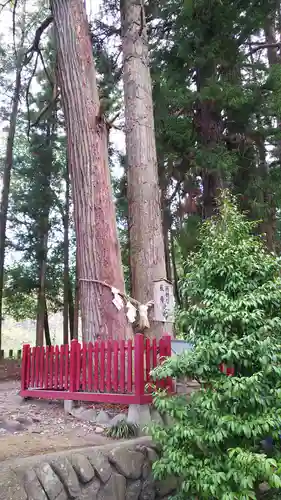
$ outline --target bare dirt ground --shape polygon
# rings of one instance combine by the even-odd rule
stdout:
[[[99,445],[109,442],[109,439],[94,432],[94,427],[89,423],[76,420],[73,416],[64,414],[63,402],[51,402],[40,400],[30,400],[22,402],[18,394],[20,387],[19,381],[11,380],[2,380],[0,383],[0,462],[15,457],[25,457],[33,455],[58,451],[71,448],[79,448],[88,446]]]

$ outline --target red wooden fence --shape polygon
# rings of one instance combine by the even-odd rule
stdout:
[[[21,397],[78,400],[100,402],[132,404],[143,404],[150,403],[152,399],[151,392],[146,386],[150,383],[150,371],[160,363],[164,357],[171,356],[171,336],[164,336],[160,341],[145,339],[143,335],[136,334],[133,341],[98,341],[94,343],[80,344],[77,340],[71,341],[71,346],[67,345],[46,347],[32,347],[24,344],[22,362],[21,391]],[[172,386],[171,378],[157,382],[157,386],[171,390]]]

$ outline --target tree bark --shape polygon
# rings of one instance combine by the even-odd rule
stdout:
[[[43,346],[44,342],[44,336],[45,314],[46,309],[45,292],[45,286],[47,263],[47,257],[48,235],[48,215],[44,220],[42,224],[41,242],[38,254],[38,272],[39,284],[37,302],[37,309],[36,332],[36,346]]]
[[[46,298],[43,299],[45,299],[44,316],[44,322],[45,338],[45,342],[47,346],[51,346],[51,341],[49,325],[48,315],[48,311],[47,307]]]
[[[69,183],[68,164],[66,170],[65,181],[66,185],[65,200],[65,204],[63,221],[64,229],[64,296],[63,319],[63,343],[68,345],[69,337],[68,339],[69,309],[69,285],[70,287],[69,278],[69,202],[70,190]]]
[[[17,118],[19,105],[21,86],[21,74],[22,68],[18,68],[16,74],[16,78],[12,104],[12,108],[10,117],[9,130],[7,140],[5,161],[4,166],[2,191],[1,195],[0,216],[0,350],[1,352],[2,332],[2,314],[3,298],[4,276],[5,247],[6,237],[6,232],[9,198],[11,175],[13,164],[13,152]]]
[[[75,337],[74,328],[74,317],[75,319],[74,312],[74,304],[73,295],[72,284],[69,280],[68,293],[68,304],[69,320],[69,324],[70,340],[72,340],[79,337]]]
[[[124,308],[120,311],[114,306],[111,289],[103,284],[103,282],[124,292],[124,282],[120,249],[118,241],[114,207],[107,156],[107,127],[101,111],[96,80],[96,74],[89,34],[89,26],[83,0],[51,0],[51,7],[56,29],[58,50],[58,67],[63,107],[66,123],[69,169],[72,185],[78,256],[79,288],[83,341],[91,341],[99,337],[104,339],[113,338],[126,338],[130,333]]]
[[[128,198],[130,253],[130,260],[132,280],[132,296],[142,303],[150,301],[153,297],[153,284],[155,280],[166,278],[166,272],[165,253],[162,228],[161,207],[155,139],[151,80],[148,56],[148,42],[143,0],[121,0],[121,29],[124,67],[123,72],[125,106],[126,144],[128,168]],[[151,322],[150,336],[159,336],[168,329],[172,329],[172,325]]]

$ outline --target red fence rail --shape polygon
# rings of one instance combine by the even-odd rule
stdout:
[[[159,341],[146,339],[140,334],[136,334],[133,341],[99,341],[81,344],[76,340],[72,341],[70,345],[39,347],[31,347],[25,344],[23,348],[21,384],[21,396],[25,398],[29,397],[52,399],[62,399],[131,404],[145,404],[151,402],[152,398],[151,394],[152,388],[147,390],[147,384],[151,383],[150,376],[150,371],[163,361],[164,357],[171,356],[171,336],[163,336]],[[157,382],[157,387],[172,389],[172,384],[171,378]]]

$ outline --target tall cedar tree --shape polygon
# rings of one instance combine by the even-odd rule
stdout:
[[[105,339],[112,338],[126,338],[130,333],[124,308],[119,312],[112,302],[113,297],[110,287],[114,287],[124,293],[124,280],[115,217],[115,212],[108,165],[108,137],[106,123],[100,105],[88,23],[83,0],[51,0],[51,8],[55,23],[58,47],[58,67],[63,107],[66,123],[69,169],[72,185],[78,259],[79,289],[82,323],[82,333],[85,341],[90,341],[98,337]]]

